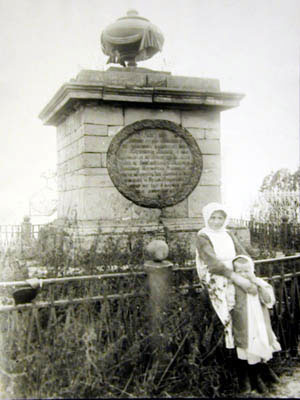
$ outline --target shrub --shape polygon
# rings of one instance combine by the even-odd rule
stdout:
[[[147,244],[156,237],[156,232],[136,232],[124,234],[103,234],[100,227],[89,245],[84,244],[82,239],[78,236],[74,227],[69,232],[68,223],[62,227],[53,225],[45,226],[40,230],[38,239],[32,242],[32,249],[22,254],[29,264],[35,263],[37,265],[44,266],[46,271],[46,277],[72,276],[86,274],[97,274],[101,272],[107,272],[128,269],[132,270],[141,268],[145,259],[144,250]],[[180,237],[176,234],[168,232],[165,237],[169,247],[169,253],[168,260],[172,261],[175,265],[183,266],[192,259],[194,259],[194,255],[191,251],[190,236],[182,234]]]

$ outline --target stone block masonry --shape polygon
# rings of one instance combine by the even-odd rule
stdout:
[[[112,67],[105,71],[82,70],[76,78],[62,86],[40,115],[45,124],[57,126],[57,164],[59,195],[58,210],[58,218],[71,218],[76,215],[81,227],[82,235],[91,238],[100,223],[104,232],[126,232],[138,230],[150,231],[157,229],[161,220],[170,231],[196,232],[202,225],[201,208],[210,201],[220,201],[221,168],[220,159],[220,112],[239,105],[242,95],[238,94],[221,92],[218,79],[177,76],[172,76],[169,72],[153,71],[141,68],[122,68]],[[161,120],[172,122],[188,131],[195,140],[202,154],[203,166],[201,177],[196,187],[187,198],[175,205],[159,210],[139,206],[126,198],[117,190],[108,173],[107,166],[107,152],[113,138],[125,127],[142,120]]]
[[[103,111],[100,105],[94,105],[81,108],[80,112],[82,117],[78,119],[78,114],[69,116],[64,125],[69,129],[63,128],[58,129],[58,183],[60,191],[80,191],[84,193],[86,188],[94,187],[93,196],[89,195],[85,200],[81,192],[80,198],[84,203],[88,199],[96,204],[95,200],[99,195],[102,200],[107,192],[111,196],[115,189],[108,175],[106,167],[106,153],[112,138],[125,126],[142,119],[164,119],[175,122],[179,125],[183,125],[183,120],[190,125],[200,125],[196,118],[180,110],[157,110],[142,108],[121,107],[106,108],[106,112],[112,115],[112,120],[102,117]],[[191,133],[196,132],[195,137],[203,156],[203,170],[199,185],[220,185],[219,169],[221,165],[216,161],[220,152],[219,139],[205,139],[205,129],[198,126],[186,129]],[[116,218],[111,212],[105,212],[103,216],[99,211],[95,212],[95,207],[89,207],[92,211],[86,212],[77,200],[77,216],[81,219],[96,219],[101,217],[105,219]],[[187,207],[178,206],[169,207],[173,210],[166,209],[165,215],[176,217],[188,216]],[[212,116],[202,112],[200,116],[206,116],[207,121],[216,121]],[[63,207],[64,213],[67,208],[71,212],[71,206]],[[114,119],[116,125],[110,125]],[[105,119],[109,125],[104,125]],[[80,125],[76,126],[77,121]],[[210,161],[214,158],[215,162]]]

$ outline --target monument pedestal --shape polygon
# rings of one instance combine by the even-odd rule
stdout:
[[[76,222],[79,234],[89,242],[98,231],[107,234],[124,234],[137,231],[154,232],[162,224],[171,232],[182,232],[194,234],[203,225],[201,211],[208,202],[221,200],[220,187],[221,172],[220,159],[220,112],[237,106],[244,95],[221,92],[218,80],[212,79],[178,76],[173,76],[169,73],[133,67],[121,68],[112,67],[105,71],[82,70],[75,79],[62,86],[41,113],[40,117],[45,124],[57,126],[57,165],[59,196],[58,201],[58,218]],[[121,193],[114,184],[109,173],[107,154],[112,141],[125,127],[142,120],[166,120],[187,131],[193,138],[200,150],[202,157],[202,169],[200,178],[189,195],[175,205],[158,208],[148,208],[135,203]]]

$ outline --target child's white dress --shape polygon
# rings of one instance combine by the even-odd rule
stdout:
[[[249,364],[255,364],[259,362],[266,362],[272,358],[274,352],[281,350],[281,347],[272,329],[268,310],[274,306],[275,302],[274,292],[272,286],[260,278],[255,277],[255,282],[259,288],[263,288],[270,296],[270,301],[268,302],[261,299],[258,293],[254,295],[243,293],[242,291],[236,290],[236,303],[235,307],[239,306],[239,302],[244,302],[244,306],[240,308],[240,313],[245,312],[247,324],[246,329],[243,329],[246,334],[246,341],[241,340],[247,345],[242,347],[236,345],[238,359],[247,360]],[[235,326],[236,321],[233,317],[233,326],[235,334],[235,342],[239,342],[237,337],[238,335],[239,327]]]

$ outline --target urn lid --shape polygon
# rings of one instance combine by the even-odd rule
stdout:
[[[131,9],[127,11],[126,16],[118,18],[117,22],[118,21],[123,20],[131,20],[136,19],[143,20],[148,22],[150,21],[146,18],[139,16],[138,12],[136,10],[132,9]]]
[[[109,56],[107,63],[118,63],[124,66],[137,66],[136,62],[149,59],[159,51],[161,51],[164,43],[164,38],[159,29],[146,18],[140,16],[136,10],[129,10],[126,16],[120,18],[115,22],[109,25],[101,34],[101,42],[103,53]]]

